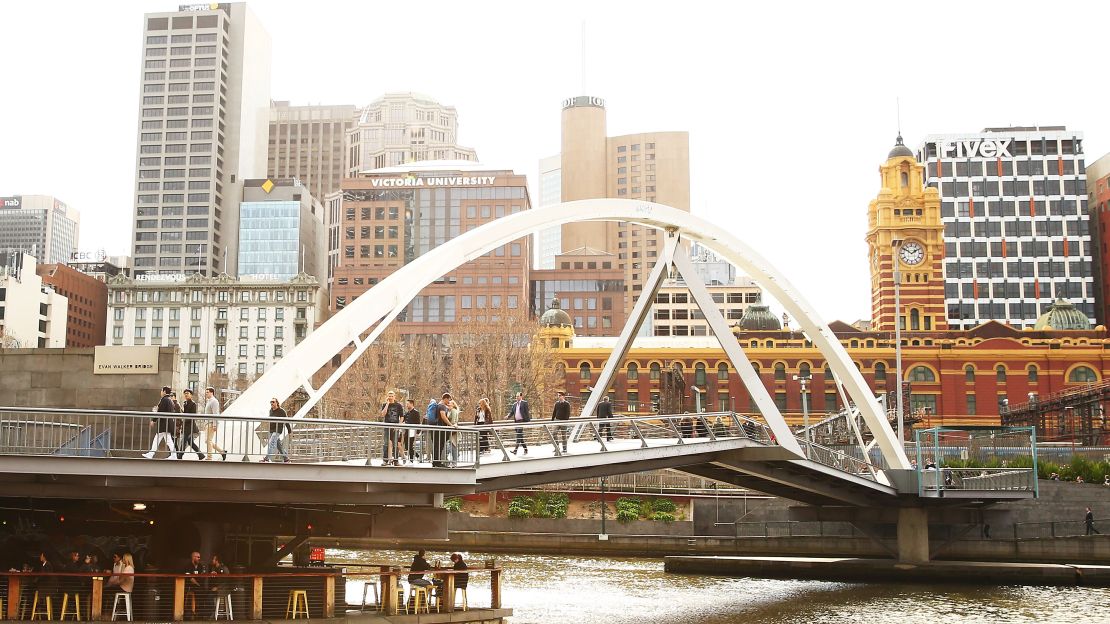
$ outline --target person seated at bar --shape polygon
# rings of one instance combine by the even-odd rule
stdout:
[[[425,549],[420,549],[414,557],[410,569],[411,574],[407,577],[410,585],[422,586],[426,587],[432,584],[430,581],[424,578],[424,574],[416,572],[422,572],[432,569],[425,557]]]
[[[212,601],[213,608],[215,608],[216,602],[219,598],[228,594],[230,590],[228,585],[225,581],[218,579],[209,579],[210,583],[209,590]],[[223,563],[218,554],[212,554],[208,568],[209,574],[229,574],[229,570]]]
[[[467,570],[468,568],[460,553],[453,553],[450,558],[453,563],[452,568],[457,571],[462,570]],[[466,588],[468,583],[469,573],[455,574],[455,588]]]
[[[121,592],[132,593],[134,586],[135,578],[133,575],[135,571],[133,558],[130,552],[126,552],[121,555],[117,553],[113,553],[113,560],[112,575],[108,580],[108,587],[117,587]]]

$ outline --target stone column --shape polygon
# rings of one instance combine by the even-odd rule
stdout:
[[[924,563],[929,561],[928,511],[920,507],[901,507],[898,511],[897,537],[898,557],[899,561],[905,563]]]

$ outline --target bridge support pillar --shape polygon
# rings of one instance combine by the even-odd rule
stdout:
[[[897,534],[897,543],[898,561],[905,563],[923,563],[929,561],[928,511],[924,508],[918,507],[901,507],[898,511]]]

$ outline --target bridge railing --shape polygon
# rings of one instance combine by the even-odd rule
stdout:
[[[479,433],[473,429],[391,424],[376,422],[314,419],[275,419],[212,415],[122,411],[0,407],[0,455],[68,456],[194,460],[202,457],[230,461],[259,461],[313,463],[356,463],[362,465],[381,465],[387,462],[417,466],[469,466],[478,463]],[[274,441],[270,431],[278,432]]]
[[[875,480],[875,467],[867,462],[853,455],[798,438],[807,459],[838,470],[871,480]]]
[[[1037,487],[1035,471],[1031,469],[1013,468],[945,468],[931,468],[920,471],[920,489],[922,493],[939,492],[946,490],[985,491],[1006,491],[1035,492]]]

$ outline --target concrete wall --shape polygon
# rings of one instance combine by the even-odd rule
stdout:
[[[601,530],[600,519],[508,518],[473,517],[463,513],[452,513],[448,518],[448,527],[451,532],[559,534],[598,534]],[[664,522],[643,520],[626,523],[618,523],[614,517],[608,517],[606,524],[606,533],[614,535],[650,535],[687,536],[693,534],[694,523],[687,521]]]
[[[159,372],[154,374],[93,374],[94,348],[42,349],[0,349],[0,405],[11,407],[50,407],[148,411],[157,404],[162,386],[174,384],[179,360],[176,347],[164,347],[159,350]]]

